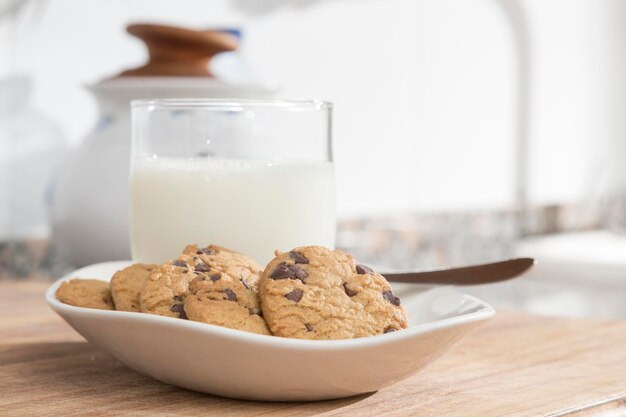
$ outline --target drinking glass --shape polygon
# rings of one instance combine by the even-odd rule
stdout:
[[[136,100],[132,102],[131,211],[131,243],[133,260],[137,262],[158,263],[177,257],[187,244],[217,244],[246,254],[263,264],[271,259],[275,250],[287,251],[298,246],[311,245],[334,246],[336,225],[334,179],[331,144],[331,103],[318,101],[182,99]]]

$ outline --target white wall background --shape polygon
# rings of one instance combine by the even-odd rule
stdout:
[[[518,2],[511,0],[396,0],[291,1],[219,0],[110,0],[106,1],[48,0],[25,9],[18,19],[0,30],[0,74],[27,72],[36,81],[35,103],[61,124],[72,143],[77,144],[95,121],[95,104],[81,86],[141,63],[146,55],[139,42],[124,34],[124,25],[136,21],[155,21],[201,28],[233,25],[243,27],[245,37],[241,53],[262,78],[281,82],[281,97],[320,98],[336,102],[335,148],[340,216],[399,211],[508,207],[513,206],[517,117],[518,54],[513,30],[501,4]],[[607,188],[621,186],[620,156],[624,154],[624,131],[619,110],[624,97],[622,47],[625,8],[616,0],[522,0],[519,5],[530,26],[531,68],[530,149],[529,194],[533,202],[578,201]]]
[[[624,128],[624,109],[626,70],[624,63],[626,32],[626,2],[605,0],[597,1],[533,0],[524,2],[528,16],[532,54],[531,80],[533,84],[530,128],[531,148],[531,166],[529,182],[530,196],[533,201],[548,203],[564,201],[577,201],[595,197],[611,189],[623,189],[626,175],[623,169],[623,159],[626,155],[626,132]]]

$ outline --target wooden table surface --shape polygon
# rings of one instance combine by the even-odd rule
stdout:
[[[626,416],[626,322],[619,322],[550,318],[510,312],[500,313],[488,323],[475,330],[449,352],[426,369],[411,378],[379,392],[341,400],[306,403],[265,403],[232,400],[188,391],[160,383],[130,370],[109,355],[88,344],[47,307],[42,297],[47,284],[31,282],[11,283],[0,283],[0,416],[163,416],[180,415],[203,416],[212,415],[241,416],[278,415],[283,416],[336,415],[371,416],[388,415],[505,417],[510,416]]]

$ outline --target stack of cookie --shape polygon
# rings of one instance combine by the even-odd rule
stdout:
[[[408,324],[405,311],[384,277],[365,266],[356,264],[352,256],[340,251],[316,246],[303,247],[284,253],[276,252],[276,256],[264,270],[250,258],[237,252],[214,245],[203,248],[189,244],[178,258],[160,265],[134,264],[115,273],[110,282],[87,279],[74,279],[62,284],[57,291],[57,298],[64,303],[82,307],[141,312],[197,321],[260,334],[306,339],[340,339],[370,336],[406,328]]]

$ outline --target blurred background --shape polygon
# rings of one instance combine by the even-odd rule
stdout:
[[[111,77],[147,62],[146,45],[125,31],[128,24],[140,22],[222,31],[236,39],[237,49],[217,53],[208,64],[215,80],[195,89],[200,96],[230,92],[237,96],[322,99],[334,102],[334,151],[338,201],[338,246],[355,254],[363,262],[388,268],[417,269],[481,262],[519,255],[536,257],[539,263],[529,275],[519,281],[465,289],[502,308],[517,308],[553,315],[626,318],[626,169],[623,162],[626,154],[626,2],[615,0],[227,0],[91,0],[0,0],[0,279],[53,279],[79,265],[124,257],[128,250],[119,237],[125,232],[126,218],[111,226],[106,222],[119,202],[109,196],[105,181],[128,169],[123,164],[103,163],[97,187],[71,167],[90,163],[108,152],[107,161],[125,157],[124,141],[108,146],[112,129],[129,128],[120,106],[134,96],[155,95],[166,85],[173,97],[195,86],[173,84],[139,85],[111,82]],[[102,223],[110,233],[105,239],[88,230],[92,223]],[[99,201],[91,208],[84,200]]]

